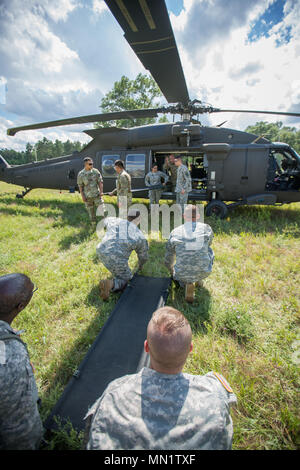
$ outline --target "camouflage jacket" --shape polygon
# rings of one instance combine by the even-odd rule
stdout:
[[[169,171],[170,173],[170,179],[171,183],[175,185],[176,184],[177,174],[177,167],[174,163],[168,162],[170,163],[164,163],[163,168],[165,170]]]
[[[111,382],[102,395],[93,405],[85,417],[87,425],[86,429],[87,449],[92,450],[100,449],[105,450],[178,450],[220,450],[231,449],[233,433],[233,427],[230,415],[230,406],[235,404],[237,400],[229,385],[221,375],[210,372],[203,376],[195,376],[185,373],[173,374],[162,374],[144,366],[139,373],[125,376]]]
[[[17,335],[7,322],[1,321],[0,322],[0,449],[21,450],[33,450],[37,448],[41,440],[43,432],[42,424],[37,405],[38,395],[37,388],[29,358],[26,346],[16,339],[5,340],[1,340],[1,337],[7,335]]]
[[[183,164],[178,167],[177,172],[177,176],[175,192],[180,192],[181,190],[185,190],[185,192],[189,192],[192,191],[191,178],[188,168],[184,165]]]
[[[145,183],[147,187],[155,185],[163,184],[161,182],[161,178],[163,178],[165,184],[167,182],[169,178],[167,174],[160,171],[155,172],[149,171],[151,172],[148,172],[145,178]]]
[[[84,194],[88,198],[94,198],[99,196],[100,192],[99,183],[103,181],[102,176],[99,170],[95,168],[90,169],[92,170],[87,170],[83,169],[78,173],[77,180],[77,185],[83,187]]]
[[[119,196],[127,196],[129,192],[130,194],[131,192],[131,177],[124,169],[123,171],[119,173],[117,179],[116,183],[116,187],[112,192],[113,194],[117,194],[119,198]]]
[[[144,264],[148,258],[148,242],[140,229],[133,223],[120,218],[111,217],[107,217],[103,222],[106,229],[106,233],[102,241],[97,246],[96,251],[110,256],[111,259],[115,259],[117,263],[127,262],[133,250],[137,253],[140,265]]]
[[[174,278],[187,283],[195,282],[203,278],[203,273],[210,273],[212,269],[214,254],[210,246],[213,238],[213,232],[209,225],[199,222],[186,222],[186,223],[174,229],[171,233],[168,241],[166,245],[165,260],[166,267],[171,271],[174,266]],[[174,265],[176,258],[176,264]]]

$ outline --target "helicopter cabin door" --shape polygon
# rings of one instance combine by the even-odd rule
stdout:
[[[117,174],[114,168],[114,164],[117,159],[123,161],[125,170],[131,177],[131,184],[132,190],[146,187],[145,186],[145,176],[149,169],[150,150],[126,150],[128,151],[120,150],[116,150],[114,151],[106,151],[98,152],[97,157],[99,154],[101,163],[100,170],[103,178],[104,192],[105,193],[113,191],[116,187]],[[147,197],[147,192],[142,191],[137,193],[137,197]]]
[[[127,172],[131,177],[131,186],[132,190],[136,190],[138,189],[145,188],[145,177],[149,170],[150,171],[150,150],[129,150],[125,152],[125,168]],[[140,198],[148,197],[148,191],[137,191],[136,196]],[[133,198],[134,196],[135,191],[133,191]]]

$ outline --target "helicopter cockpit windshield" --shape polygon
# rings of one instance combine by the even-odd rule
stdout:
[[[275,191],[298,190],[300,189],[300,157],[295,151],[288,146],[279,146],[270,149],[266,189]]]

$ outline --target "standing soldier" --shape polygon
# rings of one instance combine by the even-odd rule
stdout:
[[[99,170],[93,167],[93,160],[87,156],[84,160],[84,168],[78,174],[77,178],[77,182],[83,202],[84,202],[90,218],[91,222],[96,222],[96,216],[97,210],[100,205],[102,206],[102,212],[104,215],[104,205],[102,197],[103,193],[103,181],[102,176]]]
[[[182,214],[184,211],[184,205],[187,204],[188,198],[188,193],[192,190],[191,177],[188,168],[183,164],[181,156],[175,156],[175,164],[177,168],[177,178],[175,191],[176,193],[176,203],[181,205],[182,210]]]
[[[190,205],[186,207],[184,214],[185,223],[172,231],[166,246],[165,261],[165,265],[169,270],[174,280],[177,280],[181,286],[185,288],[185,299],[189,302],[194,302],[194,294],[195,282],[198,286],[202,286],[202,280],[211,274],[214,258],[214,253],[210,246],[213,238],[213,232],[209,225],[199,222],[200,215],[196,206]],[[176,264],[174,264],[176,256]]]
[[[169,155],[171,156],[165,158],[165,162],[163,166],[163,169],[170,173],[171,191],[174,192],[175,192],[177,176],[177,166],[175,165],[174,156],[175,155]]]
[[[110,292],[115,292],[124,289],[133,276],[128,264],[129,256],[134,250],[137,254],[139,263],[138,270],[142,269],[144,264],[148,258],[148,243],[145,237],[141,231],[137,226],[140,221],[140,212],[132,209],[128,211],[127,220],[114,217],[108,217],[103,221],[107,231],[102,241],[97,247],[96,251],[100,260],[109,271],[113,274],[114,278],[101,281],[99,285],[101,298],[105,301],[109,296]]]
[[[113,191],[108,194],[111,196],[117,195],[117,202],[119,209],[128,209],[131,204],[132,200],[131,183],[131,178],[129,174],[125,171],[123,162],[120,160],[116,160],[114,164],[114,168],[118,175],[117,178],[116,187]],[[127,208],[126,206],[127,203]]]
[[[164,181],[163,186],[165,186],[169,178],[167,174],[158,170],[158,168],[157,164],[153,164],[152,167],[151,171],[146,175],[145,179],[145,183],[147,187],[153,186],[156,185],[161,185],[161,179],[163,178]],[[162,189],[150,189],[149,192],[149,196],[150,204],[159,204],[159,201],[161,197],[162,191],[163,193]]]

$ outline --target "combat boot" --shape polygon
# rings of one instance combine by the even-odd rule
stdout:
[[[190,283],[185,285],[185,300],[190,303],[193,303],[194,299],[195,292],[193,291],[195,290],[194,287],[195,287],[193,283]]]
[[[108,280],[104,280],[100,281],[99,286],[100,292],[100,296],[103,300],[107,300],[113,287],[113,280],[111,279],[106,279]]]

